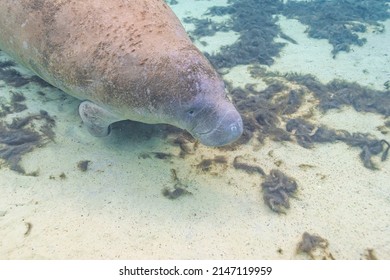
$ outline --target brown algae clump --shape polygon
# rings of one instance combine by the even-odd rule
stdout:
[[[88,170],[89,163],[92,161],[88,160],[81,160],[83,161],[79,161],[77,165],[78,169],[84,172]]]
[[[216,165],[221,165],[224,170],[227,166],[227,158],[224,156],[216,156],[212,159],[202,159],[202,161],[198,164],[196,166],[197,169],[202,171],[204,172],[208,172],[212,170]]]
[[[171,177],[174,183],[173,187],[169,188],[167,187],[162,190],[162,192],[163,196],[169,199],[173,200],[178,198],[184,195],[189,195],[193,194],[189,191],[187,189],[186,191],[187,185],[184,185],[179,179],[177,175],[177,173],[175,169],[171,169]]]
[[[26,174],[24,169],[21,167],[20,163],[22,156],[37,147],[41,147],[50,141],[54,141],[54,133],[53,128],[55,124],[54,119],[49,116],[47,112],[41,110],[40,114],[30,115],[23,118],[14,118],[11,124],[8,124],[1,120],[0,121],[0,157],[9,165],[10,169],[22,174]]]
[[[325,239],[316,234],[312,235],[307,232],[304,232],[302,236],[302,240],[298,243],[296,252],[299,254],[301,253],[305,253],[306,254],[312,259],[334,260],[334,258],[330,252],[329,253],[327,249],[329,245],[329,242]]]
[[[243,157],[244,156],[236,156],[234,159],[233,163],[233,167],[236,169],[239,169],[244,171],[249,174],[254,174],[256,173],[261,175],[265,175],[265,173],[261,167],[253,165],[246,163]]]
[[[263,190],[263,196],[265,203],[269,206],[272,211],[279,213],[285,213],[284,209],[288,209],[290,207],[289,198],[293,196],[296,191],[298,186],[294,179],[290,178],[280,171],[275,169],[270,171],[270,175],[267,176],[265,180],[261,185]]]

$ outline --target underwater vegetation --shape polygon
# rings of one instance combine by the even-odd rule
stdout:
[[[286,131],[293,133],[297,140],[297,143],[303,147],[307,148],[311,148],[314,143],[330,143],[338,141],[343,142],[352,147],[360,147],[362,150],[360,154],[360,157],[365,167],[371,169],[378,169],[371,160],[371,156],[379,154],[383,151],[381,159],[383,161],[387,159],[388,153],[390,148],[390,144],[385,140],[380,140],[376,139],[371,135],[367,133],[350,133],[345,130],[334,130],[330,129],[325,126],[317,126],[302,119],[290,119],[286,125]]]
[[[286,79],[297,83],[304,86],[309,90],[313,92],[320,101],[320,108],[325,112],[331,109],[340,108],[345,105],[352,106],[357,112],[369,112],[381,114],[386,117],[390,116],[390,90],[387,89],[383,91],[371,89],[367,87],[362,86],[355,82],[349,82],[337,79],[333,80],[327,84],[323,84],[314,76],[309,74],[305,75],[291,73],[285,75]]]
[[[0,121],[0,157],[9,165],[10,169],[22,174],[26,174],[25,170],[21,167],[20,163],[22,156],[37,147],[41,147],[50,141],[54,141],[54,133],[53,129],[55,122],[53,118],[49,116],[46,111],[41,110],[39,114],[31,114],[23,118],[14,118],[11,124],[8,124],[1,120]]]
[[[179,153],[180,158],[185,158],[187,155],[194,154],[198,148],[199,142],[195,139],[187,132],[182,132],[184,133],[181,133],[176,137],[170,141],[172,145],[179,146],[180,148],[180,155]],[[171,130],[171,127],[167,129]]]
[[[208,172],[212,170],[212,169],[216,167],[216,165],[220,165],[224,168],[226,168],[228,161],[226,157],[224,156],[218,156],[218,155],[213,158],[202,159],[200,163],[196,165],[197,169],[201,170],[203,172]]]
[[[23,114],[23,117],[19,114],[27,109],[25,102],[25,97],[22,93],[10,90],[2,90],[2,94],[0,100],[0,158],[13,170],[24,175],[38,176],[37,171],[27,174],[20,164],[23,155],[32,151],[34,148],[43,146],[50,141],[54,141],[55,135],[54,131],[55,121],[46,111],[42,110],[36,113]],[[23,77],[20,73],[10,67],[14,66],[13,61],[0,61],[0,79],[8,85],[17,88],[21,87],[31,82],[35,82],[45,86],[47,84],[35,76],[30,78]],[[4,95],[10,95],[9,101]]]
[[[284,5],[283,14],[288,17],[297,19],[308,27],[306,31],[310,37],[318,39],[326,39],[333,47],[332,54],[335,55],[341,51],[349,52],[351,45],[361,46],[366,42],[366,38],[360,38],[358,33],[365,33],[368,25],[375,25],[381,33],[384,27],[379,22],[390,18],[390,14],[388,10],[388,1],[382,0],[366,0],[362,1],[346,0],[317,0],[315,1],[307,1],[301,2],[293,1],[289,1]]]
[[[262,144],[266,138],[276,141],[294,141],[304,148],[313,148],[315,143],[326,143],[343,142],[352,147],[357,147],[361,149],[360,158],[366,168],[377,169],[371,159],[375,155],[381,154],[381,161],[387,160],[389,150],[389,143],[383,139],[377,139],[368,133],[360,132],[353,133],[343,130],[337,130],[321,125],[317,125],[310,122],[313,113],[299,113],[304,99],[307,95],[315,95],[317,102],[314,106],[324,112],[333,109],[339,109],[345,106],[351,106],[357,111],[377,113],[388,118],[390,107],[390,92],[370,89],[357,84],[340,80],[335,80],[323,85],[318,79],[311,75],[302,75],[294,73],[284,74],[268,71],[257,65],[250,67],[251,76],[258,78],[263,78],[267,84],[267,89],[257,90],[254,84],[247,84],[244,89],[240,88],[230,88],[231,95],[244,121],[244,132],[241,138],[234,144],[220,148],[226,150],[235,149],[240,145],[247,143],[253,138],[257,139]]]
[[[16,70],[9,67],[15,66],[15,63],[12,61],[0,61],[0,80],[4,81],[7,84],[11,86],[16,88],[24,86],[29,83],[32,82],[39,84],[42,87],[52,87],[52,86],[40,78],[38,76],[34,75],[28,78],[23,76]],[[1,54],[1,49],[0,52]]]
[[[327,240],[316,234],[309,234],[308,232],[304,232],[302,236],[302,240],[298,243],[296,252],[298,253],[296,254],[304,253],[306,254],[312,259],[334,260],[334,258],[331,253],[327,251],[329,244]]]
[[[177,173],[175,169],[171,169],[171,176],[173,183],[174,183],[172,187],[168,188],[169,187],[164,188],[162,191],[163,196],[169,199],[173,200],[178,198],[184,195],[189,195],[193,194],[191,192],[187,190],[188,186],[183,184],[179,179],[177,175]]]
[[[378,139],[366,132],[356,132],[352,133],[346,130],[334,129],[315,122],[313,110],[316,109],[320,111],[338,110],[346,106],[351,106],[357,111],[376,113],[385,117],[389,116],[390,95],[388,90],[383,91],[375,90],[342,80],[334,80],[326,84],[321,83],[317,78],[311,75],[302,75],[294,73],[283,74],[269,71],[258,65],[250,66],[250,72],[253,77],[263,79],[267,85],[266,89],[257,90],[255,84],[246,84],[244,88],[234,88],[228,84],[231,96],[244,121],[244,132],[241,138],[231,145],[217,148],[225,156],[203,157],[195,167],[198,170],[208,174],[215,175],[226,170],[226,165],[230,163],[233,168],[249,174],[259,175],[264,201],[267,206],[276,213],[286,213],[290,206],[290,198],[294,197],[298,186],[295,180],[278,170],[271,170],[268,176],[260,165],[254,164],[243,155],[229,156],[229,151],[237,151],[239,147],[253,141],[263,144],[266,140],[295,143],[305,148],[310,149],[320,144],[341,142],[360,151],[358,158],[366,168],[377,171],[378,167],[373,160],[373,156],[379,156],[382,161],[387,160],[390,147],[389,143],[383,139]],[[180,153],[178,159],[197,155],[197,142],[189,135],[182,131],[167,126],[164,136],[171,145],[180,147]],[[310,107],[308,111],[308,96],[316,97]],[[384,127],[390,127],[389,121],[384,120]],[[309,168],[312,166],[303,164],[302,168]],[[275,166],[279,166],[282,162],[276,162]]]
[[[82,172],[86,172],[88,169],[89,165],[91,161],[89,160],[81,160],[83,161],[79,161],[77,165],[78,169],[82,171]]]
[[[279,170],[273,169],[267,177],[266,175],[265,181],[261,184],[263,192],[263,198],[265,202],[274,212],[281,213],[286,213],[283,209],[287,209],[290,207],[289,198],[294,196],[294,194],[297,190],[298,186],[296,182],[293,178],[289,177]]]
[[[259,166],[250,164],[247,163],[243,156],[236,156],[234,159],[233,163],[233,167],[236,169],[240,169],[244,171],[249,174],[258,174],[264,176],[265,174],[264,170]]]
[[[193,23],[196,27],[191,36],[198,39],[204,36],[213,36],[215,32],[232,30],[240,34],[238,41],[231,45],[222,47],[218,54],[206,54],[215,67],[219,68],[245,64],[257,63],[271,66],[285,44],[279,42],[275,42],[275,38],[282,38],[291,43],[297,43],[291,38],[284,34],[277,23],[279,15],[297,19],[304,24],[308,26],[306,31],[309,36],[316,39],[326,39],[333,47],[332,53],[333,57],[340,51],[350,52],[350,45],[362,46],[367,40],[358,36],[367,31],[367,26],[373,26],[380,32],[384,32],[384,27],[379,22],[390,18],[390,14],[388,10],[387,1],[383,0],[370,0],[360,1],[346,0],[336,1],[332,0],[292,1],[264,0],[228,0],[228,6],[213,6],[205,13],[206,19],[199,19],[188,17],[183,21]],[[211,19],[212,16],[222,16],[227,14],[230,18],[224,22],[216,22]]]
[[[14,70],[16,69],[8,68],[15,65],[14,62],[10,61],[2,61],[4,62],[0,62],[0,80],[3,80],[5,83],[17,88],[25,85],[29,83],[30,82],[27,78],[23,77],[18,71]]]
[[[190,35],[196,38],[204,36],[212,36],[215,32],[232,30],[240,34],[239,40],[232,45],[223,47],[218,54],[206,54],[215,67],[219,68],[226,67],[232,67],[239,64],[262,63],[260,64],[271,65],[274,61],[273,57],[277,56],[285,43],[278,43],[274,42],[274,38],[278,36],[281,32],[276,19],[272,16],[277,14],[283,6],[282,1],[268,0],[247,0],[235,1],[229,0],[229,6],[217,6],[210,8],[206,15],[209,16],[216,16],[229,15],[230,19],[226,22],[221,23],[217,23],[209,19],[201,20],[188,17],[184,21],[195,23],[196,29]]]
[[[191,147],[192,142],[195,148],[190,148],[191,152],[184,154],[189,157],[195,157],[200,155],[200,161],[195,165],[193,165],[198,173],[202,173],[212,175],[223,175],[230,167],[254,176],[259,176],[260,181],[259,186],[262,190],[264,203],[274,212],[280,214],[286,214],[290,206],[290,198],[295,196],[298,186],[295,180],[281,171],[273,168],[268,176],[260,165],[256,164],[256,160],[248,158],[247,155],[238,155],[230,157],[229,151],[237,149],[241,144],[234,143],[233,145],[217,148],[224,154],[211,157],[197,153],[197,142],[186,133],[175,128],[171,128],[168,126],[164,126],[165,132],[163,136],[170,145],[180,147],[178,156],[171,153],[169,158],[183,159],[183,150],[178,143]],[[187,186],[180,182],[176,174],[176,170],[172,168],[172,179],[174,183],[173,187],[168,188],[164,188],[162,194],[169,199],[175,199],[183,194],[188,194]],[[145,159],[152,158],[153,153],[141,153],[139,156],[140,159]],[[278,166],[281,164],[274,163]]]
[[[175,0],[165,0],[165,2],[166,2],[170,5],[175,5],[179,3]]]

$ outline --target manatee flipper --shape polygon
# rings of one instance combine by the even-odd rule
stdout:
[[[110,133],[110,124],[121,120],[113,114],[105,109],[97,105],[90,101],[83,101],[79,106],[79,113],[81,118],[91,134],[97,137],[101,137],[106,136]]]

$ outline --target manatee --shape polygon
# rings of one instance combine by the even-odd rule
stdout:
[[[20,63],[54,86],[82,101],[79,107],[80,116],[90,132],[96,136],[109,135],[111,123],[127,119],[152,124],[162,123],[174,125],[189,132],[204,145],[219,146],[228,144],[239,138],[243,130],[243,126],[241,116],[229,99],[222,79],[202,53],[194,46],[177,17],[163,0],[82,0],[0,0],[0,48]]]

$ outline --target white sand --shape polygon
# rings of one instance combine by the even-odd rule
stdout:
[[[120,131],[105,139],[96,139],[89,135],[77,115],[78,101],[72,98],[60,99],[60,92],[48,92],[47,97],[54,99],[43,103],[43,98],[35,94],[36,89],[31,85],[25,91],[31,113],[43,109],[56,116],[56,141],[25,156],[22,164],[28,172],[39,170],[39,177],[21,176],[2,165],[0,169],[0,259],[302,259],[308,256],[296,254],[296,246],[305,231],[318,234],[329,241],[328,251],[337,259],[363,259],[366,248],[372,248],[379,259],[390,259],[390,160],[381,163],[375,158],[380,170],[372,171],[365,168],[359,159],[360,150],[343,144],[319,144],[313,149],[304,149],[296,144],[267,141],[265,145],[247,145],[234,152],[225,152],[201,146],[196,153],[185,159],[175,158],[171,161],[138,158],[140,153],[153,151],[179,153],[179,149],[156,137],[148,139],[138,130],[130,131],[128,141]],[[355,49],[354,53],[340,54],[336,60],[330,59],[330,47],[327,42],[308,39],[300,23],[290,24],[287,33],[301,44],[287,46],[271,70],[294,71],[316,74],[323,82],[338,77],[357,81],[363,85],[381,86],[386,65],[383,61],[366,59],[369,54],[371,58],[389,51],[384,48],[389,33],[370,37],[364,47]],[[260,184],[262,180],[259,176],[247,174],[230,166],[235,155],[244,155],[247,160],[261,166],[267,174],[274,167],[297,179],[299,186],[297,198],[290,201],[291,207],[286,215],[279,215],[271,211],[263,202]],[[358,113],[351,109],[332,111],[324,115],[316,114],[316,120],[331,127],[371,133],[383,138],[376,128],[385,121],[380,115]],[[161,194],[162,189],[173,185],[170,169],[175,168],[179,177],[192,194],[170,201]],[[195,166],[203,158],[211,158],[215,155],[226,155],[229,159],[229,168],[212,170],[216,175],[200,172]],[[197,10],[181,4],[172,7],[181,16],[200,15],[217,1],[196,1]],[[236,85],[243,85],[248,82],[262,82],[250,78],[245,66],[234,68],[226,77]],[[85,172],[78,170],[77,163],[81,160],[91,160],[90,169]],[[369,74],[362,75],[360,70],[351,74],[352,69],[369,69]],[[26,223],[32,224],[31,232],[25,237]],[[299,168],[301,164],[311,165],[311,168]],[[58,177],[63,171],[66,176],[65,180]],[[359,53],[365,56],[360,59],[354,57]],[[7,92],[7,88],[0,88],[0,92]]]

